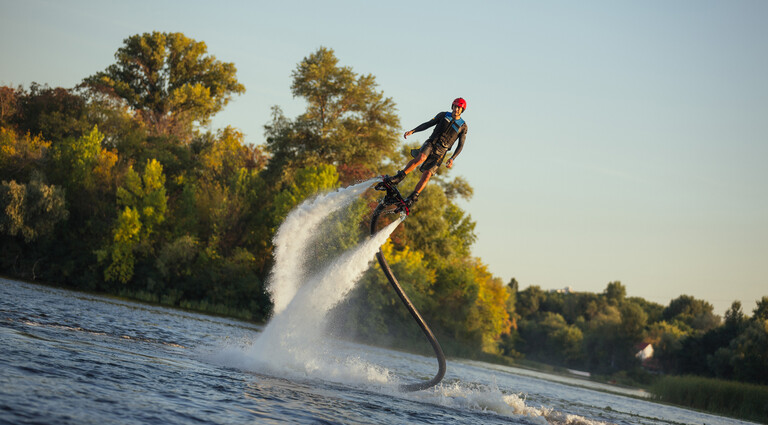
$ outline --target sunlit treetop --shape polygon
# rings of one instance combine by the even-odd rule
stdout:
[[[207,124],[213,115],[222,109],[234,95],[244,93],[245,87],[237,81],[235,64],[218,61],[214,56],[208,55],[206,44],[189,38],[181,33],[169,33],[153,32],[132,36],[124,40],[124,44],[115,54],[116,62],[105,70],[85,79],[83,85],[97,93],[102,93],[113,99],[124,101],[150,129],[154,134],[183,136],[190,133],[195,124],[202,125]]]

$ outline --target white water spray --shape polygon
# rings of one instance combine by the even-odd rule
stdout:
[[[326,329],[330,310],[347,296],[362,275],[368,268],[375,254],[401,220],[397,220],[378,233],[351,250],[343,254],[324,270],[308,279],[283,312],[274,316],[255,343],[253,351],[259,362],[274,368],[282,369],[286,368],[305,373],[318,372],[322,375],[334,374],[341,369],[329,355],[332,350],[327,340]]]
[[[371,180],[338,191],[322,195],[301,204],[290,213],[275,236],[275,262],[268,289],[273,298],[275,307],[273,317],[249,350],[250,363],[260,369],[267,369],[284,374],[310,375],[335,380],[352,381],[387,382],[389,373],[358,358],[350,358],[341,354],[333,342],[328,340],[326,329],[331,309],[347,297],[373,260],[376,253],[403,219],[396,220],[352,249],[343,253],[314,275],[308,273],[310,243],[330,214],[350,204],[377,180]]]
[[[275,266],[272,271],[268,288],[274,305],[273,314],[278,315],[285,309],[295,295],[301,283],[305,278],[306,268],[306,252],[308,244],[321,222],[332,213],[348,205],[379,179],[373,179],[340,190],[315,197],[305,201],[291,211],[277,232],[274,239],[275,249]]]

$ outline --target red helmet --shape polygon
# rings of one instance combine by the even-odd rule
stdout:
[[[462,111],[466,111],[466,107],[467,105],[466,101],[462,98],[457,98],[453,101],[452,106],[458,106],[462,108]]]

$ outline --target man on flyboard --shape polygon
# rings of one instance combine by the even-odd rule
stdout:
[[[395,176],[384,176],[384,181],[391,185],[395,186],[403,180],[405,176],[418,167],[422,174],[412,193],[404,200],[409,208],[418,200],[420,193],[441,165],[447,153],[458,139],[459,143],[456,150],[446,163],[447,168],[452,168],[455,159],[463,149],[467,133],[467,123],[460,117],[466,109],[466,101],[462,98],[458,98],[453,101],[450,112],[440,112],[432,119],[405,133],[404,139],[416,132],[419,132],[435,126],[435,128],[430,136],[419,149],[414,149],[410,152],[413,159],[409,161],[403,170],[399,170]]]

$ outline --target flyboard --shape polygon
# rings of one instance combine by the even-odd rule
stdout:
[[[438,361],[438,370],[434,378],[428,381],[401,385],[400,390],[409,392],[427,389],[439,384],[446,372],[446,360],[441,347],[435,336],[418,311],[407,296],[398,282],[380,248],[376,255],[378,262],[387,278],[401,300],[421,329],[432,346]],[[385,212],[391,212],[410,215],[410,208],[395,185],[391,184],[386,178],[376,185],[374,189],[387,192],[373,212],[371,223],[371,236],[377,232],[377,222],[380,215]]]

